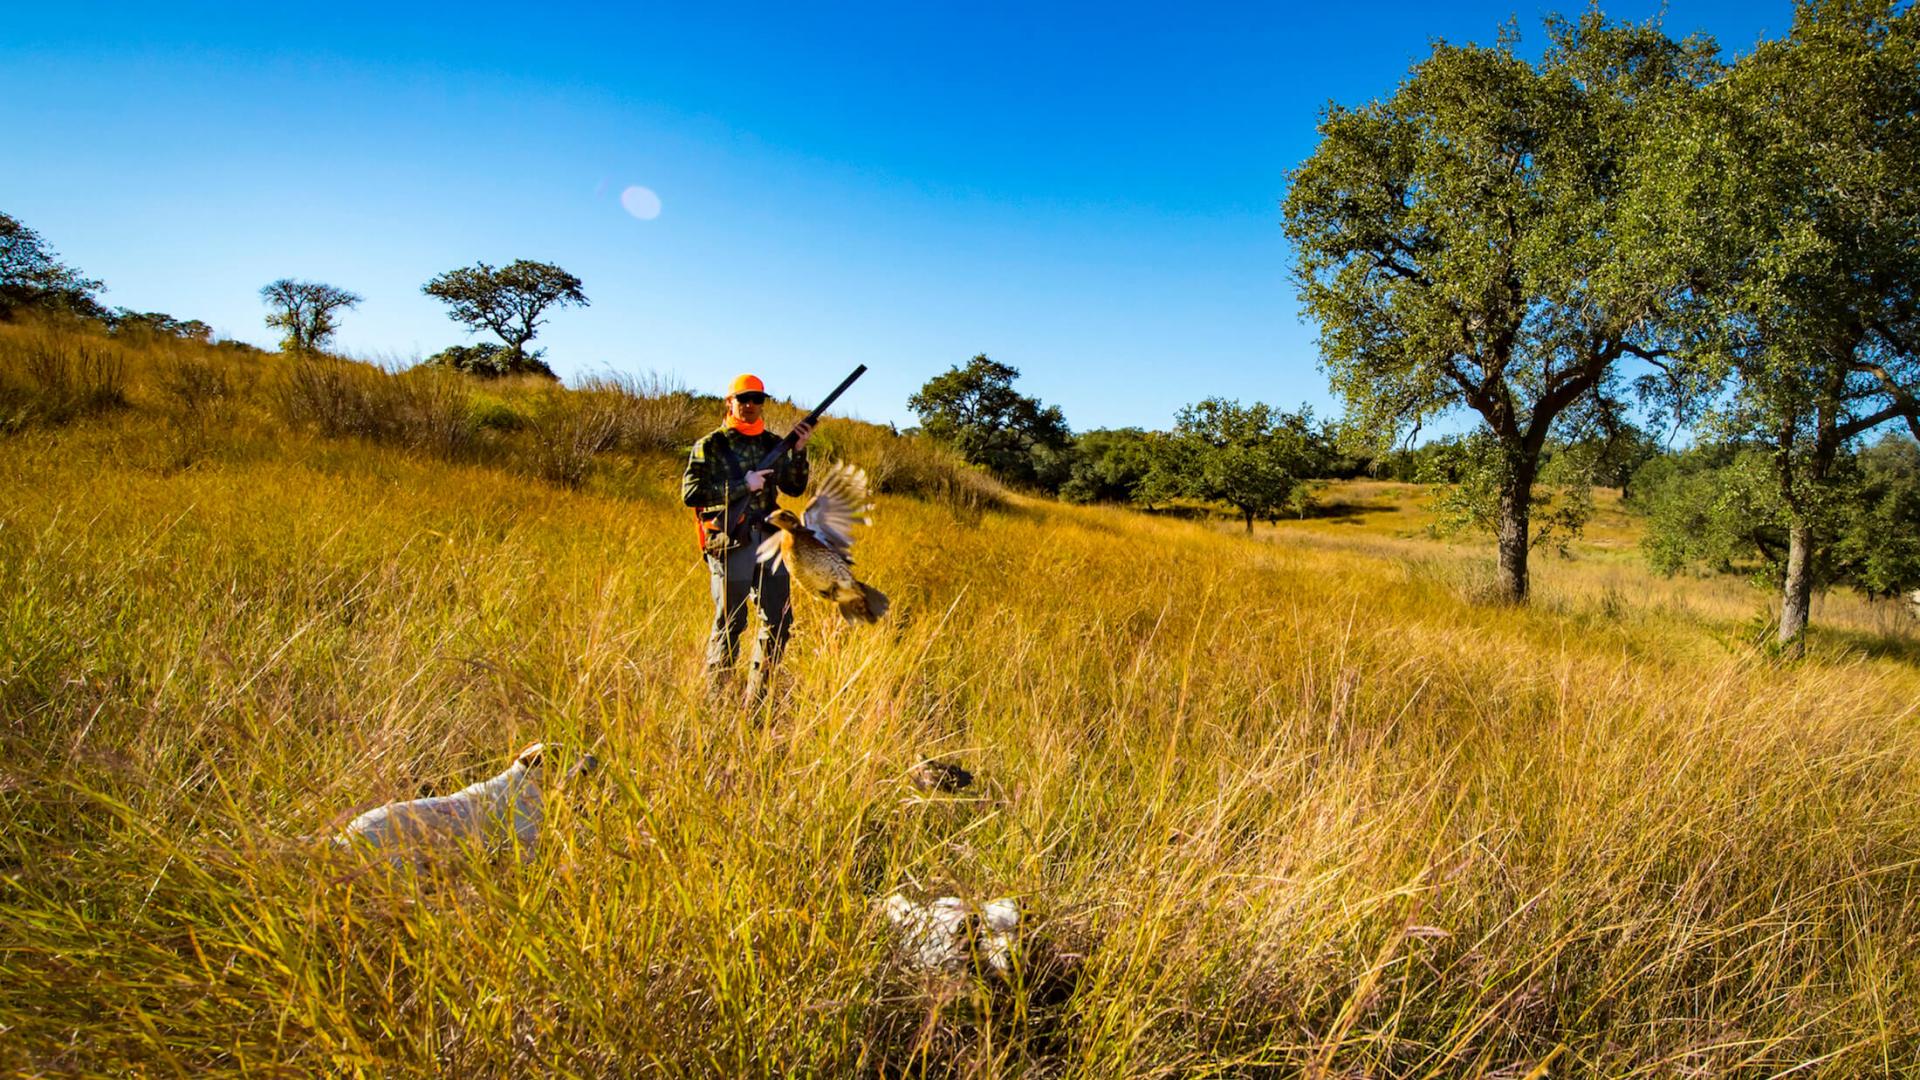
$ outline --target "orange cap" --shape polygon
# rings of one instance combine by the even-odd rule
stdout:
[[[735,377],[730,385],[728,396],[744,392],[756,392],[765,393],[765,389],[761,379],[751,374],[742,374]]]

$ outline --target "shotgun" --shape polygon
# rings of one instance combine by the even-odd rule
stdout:
[[[835,387],[800,423],[811,425],[817,424],[821,416],[868,368],[862,363]],[[751,492],[744,492],[729,499],[722,516],[723,532],[730,536],[744,522],[746,501]],[[773,468],[793,447],[796,436],[791,430],[750,471],[755,472]]]

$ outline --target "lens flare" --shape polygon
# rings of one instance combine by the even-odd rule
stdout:
[[[625,210],[634,217],[641,220],[654,220],[661,212],[661,202],[657,194],[647,187],[635,185],[625,188],[620,195],[620,201]]]

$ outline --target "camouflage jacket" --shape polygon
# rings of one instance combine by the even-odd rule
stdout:
[[[745,476],[781,439],[769,430],[749,437],[724,424],[695,442],[682,480],[683,503],[704,514],[718,512],[733,498],[745,492]],[[809,466],[804,450],[792,450],[776,464],[771,481],[760,492],[747,497],[746,512],[749,523],[756,528],[777,506],[776,490],[791,496],[803,495],[809,480]]]

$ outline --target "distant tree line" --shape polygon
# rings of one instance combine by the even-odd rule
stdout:
[[[436,275],[421,290],[448,305],[449,316],[473,332],[492,331],[502,342],[450,346],[425,361],[483,377],[529,374],[555,378],[540,351],[527,348],[550,310],[590,304],[580,279],[556,265],[522,259],[498,268],[482,262]],[[181,319],[165,313],[109,309],[98,301],[106,286],[60,261],[57,252],[36,232],[7,213],[0,213],[0,321],[31,314],[43,317],[79,319],[104,325],[110,332],[171,336],[212,344],[213,329],[198,319]],[[282,277],[260,288],[259,296],[268,310],[265,325],[281,333],[280,351],[293,357],[324,352],[337,332],[341,314],[358,306],[364,298],[348,289],[321,282]]]
[[[929,380],[908,402],[921,421],[920,433],[948,445],[1004,482],[1077,502],[1114,502],[1150,506],[1219,504],[1231,508],[1250,532],[1255,521],[1306,512],[1312,480],[1339,474],[1340,466],[1352,463],[1337,452],[1331,428],[1314,422],[1310,409],[1289,412],[1264,404],[1212,398],[1183,407],[1167,432],[1127,428],[1072,433],[1060,409],[1018,392],[1012,385],[1020,373],[1015,368],[980,355]]]
[[[105,284],[60,261],[58,254],[37,232],[10,215],[0,211],[0,322],[28,313],[46,317],[78,319],[99,323],[113,333],[172,336],[209,343],[213,330],[200,320],[178,319],[168,314],[107,307],[98,300]]]

